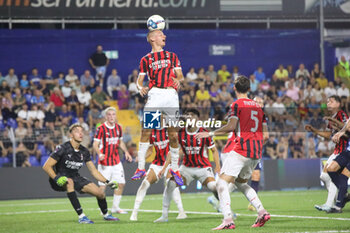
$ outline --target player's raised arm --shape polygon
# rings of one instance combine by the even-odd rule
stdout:
[[[305,130],[306,130],[322,137],[327,138],[325,139],[330,139],[331,135],[331,131],[323,131],[319,130],[308,124],[306,125],[305,126]]]
[[[237,126],[238,119],[236,118],[230,118],[227,124],[220,128],[212,132],[205,132],[197,133],[195,137],[196,137],[196,139],[209,137],[210,136],[220,136],[225,135],[231,132],[234,132]]]
[[[50,157],[48,159],[43,166],[44,167],[42,167],[44,171],[48,174],[50,178],[55,179],[56,175],[56,174],[53,168],[56,164],[57,162],[56,160]]]
[[[331,123],[331,126],[337,130],[341,130],[344,127],[345,123],[338,120],[334,118],[330,117],[325,117],[322,119],[327,120]]]

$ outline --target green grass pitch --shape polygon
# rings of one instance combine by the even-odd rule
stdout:
[[[181,233],[212,232],[211,228],[215,227],[221,223],[222,215],[215,212],[212,206],[207,203],[207,197],[212,194],[206,193],[197,194],[182,194],[183,205],[188,214],[188,218],[184,220],[176,220],[176,206],[172,202],[171,211],[168,223],[152,223],[161,215],[162,195],[147,195],[141,207],[145,212],[139,212],[138,222],[129,222],[130,212],[125,215],[116,215],[122,220],[118,222],[107,222],[102,219],[95,199],[91,197],[81,197],[80,201],[86,215],[96,223],[84,225],[77,222],[77,216],[67,198],[6,201],[0,201],[0,232],[31,232],[35,233],[44,232],[62,232],[66,233],[91,232],[97,233],[122,232],[133,232],[137,233],[144,232],[177,232]],[[236,192],[231,194],[232,208],[238,215],[235,232],[350,232],[350,205],[344,207],[342,214],[327,214],[314,209],[314,204],[321,204],[325,202],[326,196],[326,190],[302,190],[304,191],[258,192],[265,208],[273,215],[271,219],[263,228],[250,228],[256,218],[256,213],[247,210],[248,202],[242,194]],[[124,196],[121,203],[122,208],[129,209],[133,207],[135,196]],[[108,196],[108,203],[111,207],[112,198]]]

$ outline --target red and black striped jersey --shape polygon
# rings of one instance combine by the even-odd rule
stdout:
[[[156,154],[152,164],[155,164],[159,166],[163,166],[165,162],[167,154],[169,153],[169,140],[168,133],[166,128],[164,128],[160,130],[153,129],[150,138],[150,144],[154,146],[155,148]]]
[[[234,145],[233,150],[239,154],[245,157],[253,159],[260,159],[262,154],[263,146],[263,124],[267,124],[266,118],[264,113],[261,107],[254,101],[248,98],[241,98],[232,103],[230,110],[229,118],[235,118],[238,120],[236,128],[234,132],[236,136],[234,139]]]
[[[181,147],[184,154],[183,163],[187,167],[199,167],[203,168],[208,167],[212,167],[208,159],[205,155],[205,150],[215,147],[214,141],[213,141],[212,137],[197,139],[195,138],[195,134],[199,132],[209,132],[203,128],[199,128],[197,132],[191,133],[187,132],[186,128],[181,128],[178,133],[179,143]]]
[[[228,136],[228,138],[226,144],[223,149],[222,152],[223,153],[228,153],[232,151],[233,151],[235,143],[234,142],[235,137],[235,133],[230,133]]]
[[[105,156],[104,160],[98,160],[99,164],[107,166],[112,166],[117,164],[120,162],[120,158],[118,150],[120,144],[120,140],[122,140],[122,130],[121,126],[117,124],[116,123],[114,127],[109,127],[106,122],[104,123],[98,127],[95,135],[94,140],[100,142],[100,152],[104,154]]]
[[[181,69],[181,65],[179,60],[176,54],[171,52],[165,51],[160,51],[162,52],[149,53],[142,58],[140,62],[140,75],[144,75],[147,74],[149,78],[149,88],[156,87],[163,88],[170,87],[174,87],[173,77],[175,77],[174,69]]]
[[[347,141],[348,141],[346,137],[341,137],[339,142],[335,145],[334,152],[332,153],[336,154],[340,154],[342,151],[346,150]],[[346,123],[348,119],[348,115],[343,110],[339,110],[337,113],[332,116],[332,117],[341,122]],[[327,128],[331,130],[333,136],[336,132],[337,134],[337,130],[333,129],[330,123],[328,123]]]

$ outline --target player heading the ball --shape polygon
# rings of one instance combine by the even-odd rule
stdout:
[[[177,121],[179,116],[179,99],[177,91],[180,86],[180,82],[184,79],[180,62],[177,55],[175,53],[163,50],[166,42],[166,36],[161,30],[155,29],[147,33],[147,40],[150,44],[152,48],[151,52],[142,57],[140,63],[140,70],[137,82],[137,86],[142,97],[147,97],[147,102],[144,108],[144,112],[153,112],[162,113],[167,121]],[[178,160],[179,158],[179,146],[178,142],[177,131],[175,127],[170,126],[168,129],[170,144],[171,166],[170,171],[178,185],[183,185],[183,181],[179,172]],[[131,180],[141,179],[146,173],[145,166],[145,159],[146,153],[149,147],[149,140],[151,133],[151,129],[143,127],[142,129],[138,154],[138,168]],[[144,87],[144,79],[147,73],[149,80],[149,85]]]

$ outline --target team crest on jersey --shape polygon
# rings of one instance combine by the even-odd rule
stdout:
[[[70,159],[72,155],[70,154],[68,154],[68,156]]]

